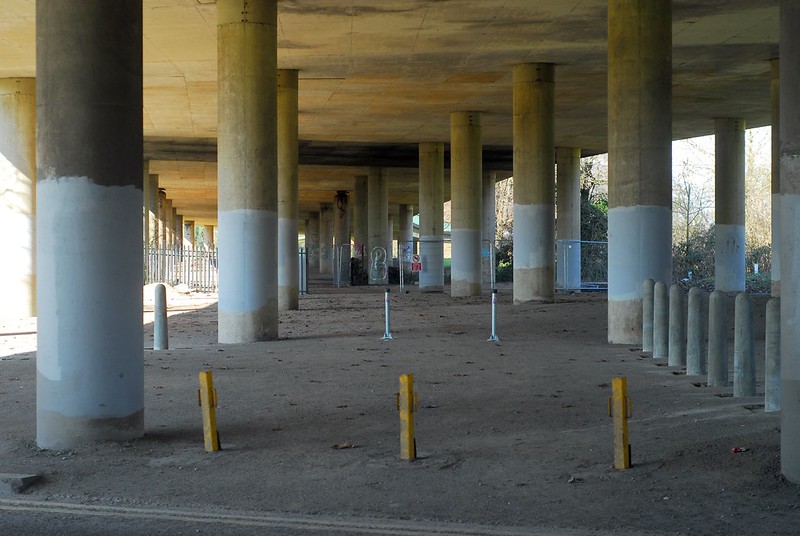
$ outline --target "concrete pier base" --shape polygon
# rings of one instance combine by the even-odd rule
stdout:
[[[647,279],[643,282],[642,289],[642,348],[643,352],[653,353],[654,308],[654,288],[655,282],[651,279]]]
[[[780,341],[780,298],[773,298],[767,303],[766,316],[765,343],[765,412],[777,411],[781,410],[781,392],[780,388],[781,370]]]
[[[668,357],[669,351],[669,298],[667,285],[660,281],[654,284],[654,303],[653,326],[653,358],[664,358]]]
[[[672,367],[681,367],[686,365],[686,320],[684,310],[684,295],[680,286],[674,284],[670,287],[669,294],[669,332],[668,365]]]
[[[707,304],[707,294],[701,288],[694,287],[689,290],[688,296],[687,329],[686,375],[707,375],[706,358]]]

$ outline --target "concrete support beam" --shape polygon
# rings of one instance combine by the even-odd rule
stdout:
[[[744,188],[745,170],[745,123],[744,119],[728,118],[716,118],[715,123],[715,289],[724,292],[742,292],[745,288],[745,208],[744,204],[745,192]]]
[[[781,267],[781,252],[780,229],[781,216],[780,203],[780,92],[780,59],[771,59],[771,66],[771,189],[772,195],[771,206],[771,292],[774,297],[780,297]]]
[[[142,100],[142,0],[117,3],[112,10],[102,1],[66,2],[59,0],[36,1],[37,233],[38,319],[36,442],[40,448],[67,449],[93,441],[123,441],[142,436],[144,421],[144,382],[142,308],[143,105]],[[75,254],[76,237],[80,238],[80,255]]]
[[[493,254],[496,235],[496,186],[497,172],[489,171],[483,172],[482,191],[482,225],[481,229],[482,251],[482,281],[491,282],[492,265],[496,262]]]
[[[159,248],[164,249],[167,247],[168,239],[167,216],[166,216],[168,207],[166,193],[163,189],[158,189],[158,218],[159,222],[158,227],[158,240]]]
[[[277,104],[278,116],[277,121],[278,177],[278,302],[280,311],[299,309],[298,218],[299,153],[298,126],[298,70],[279,70],[277,74]]]
[[[173,203],[171,199],[165,197],[163,214],[164,218],[165,236],[164,234],[165,246],[167,248],[173,248],[175,243],[175,211],[173,207]]]
[[[557,287],[567,289],[579,289],[581,285],[581,259],[580,228],[581,224],[580,209],[581,205],[580,192],[580,164],[581,152],[579,148],[565,147],[558,147],[556,151],[557,172],[556,176],[557,184],[557,210],[556,283]]]
[[[34,78],[0,78],[0,226],[3,230],[4,260],[0,265],[0,317],[14,318],[36,316],[35,235],[36,200],[36,83]]]
[[[368,175],[356,176],[354,181],[353,204],[353,222],[354,250],[353,255],[366,261],[369,256],[367,250],[369,238],[369,224]]]
[[[800,330],[796,329],[800,321],[800,233],[800,132],[800,69],[795,68],[800,64],[800,3],[792,0],[780,0],[780,53],[781,63],[784,67],[780,77],[780,162],[781,248],[781,296],[780,311],[781,333],[780,349],[781,357],[781,471],[791,482],[800,483]]]
[[[368,181],[368,197],[369,201],[368,226],[369,235],[368,248],[368,263],[369,285],[385,285],[388,281],[388,270],[376,269],[373,265],[373,260],[376,253],[375,248],[381,248],[386,249],[388,240],[388,179],[385,170],[370,167]],[[386,251],[385,263],[388,268],[390,251]]]
[[[443,263],[443,241],[444,171],[444,143],[420,143],[419,148],[419,196],[420,202],[419,233],[419,248],[421,260],[423,265],[419,277],[419,286],[421,292],[442,292],[444,286]]]
[[[158,178],[158,174],[148,174],[148,181],[150,186],[149,190],[148,209],[150,222],[149,225],[149,234],[148,241],[152,248],[156,248],[160,247],[159,236],[160,231],[159,208],[159,199]]]
[[[671,0],[608,0],[608,99],[609,195],[608,339],[610,343],[639,344],[641,335],[641,282],[648,278],[665,283],[671,282],[671,238],[672,234],[671,191],[671,146],[672,126],[671,111],[672,33]]]
[[[387,258],[389,265],[392,266],[394,257],[394,244],[395,240],[394,235],[394,216],[390,213],[387,220],[387,245],[386,243]]]
[[[344,284],[349,284],[350,278],[350,259],[351,255],[350,240],[350,217],[348,192],[344,191],[338,191],[334,199],[333,226],[333,241],[335,250],[335,254],[334,258],[338,260],[339,265],[337,269],[340,278],[340,282]]]
[[[321,274],[333,274],[333,252],[334,228],[333,203],[320,203],[319,249],[320,253],[319,258],[319,270]]]
[[[409,263],[413,248],[413,205],[399,204],[399,219],[398,223],[399,227],[398,240],[399,247],[398,249],[399,253],[403,258],[403,265],[407,271],[410,269]]]
[[[214,225],[205,225],[204,227],[203,242],[204,246],[208,249],[212,249],[215,247],[214,232]]]
[[[514,177],[514,303],[537,301],[552,302],[554,298],[555,202],[555,161],[554,64],[517,64],[513,70]]]
[[[184,248],[195,249],[195,221],[185,221],[183,227],[184,233],[183,237],[184,243]]]
[[[143,161],[143,175],[142,182],[143,192],[142,231],[143,251],[145,262],[145,280],[149,279],[148,268],[148,263],[150,248],[150,224],[149,204],[151,193],[151,189],[149,169],[149,160]]]
[[[451,112],[451,203],[452,211],[451,234],[452,253],[451,276],[451,296],[456,297],[480,295],[482,287],[480,261],[481,227],[482,148],[481,143],[481,112]]]
[[[308,265],[311,270],[318,270],[320,265],[320,212],[310,212],[309,215],[308,224],[306,228],[306,246],[308,253]]]

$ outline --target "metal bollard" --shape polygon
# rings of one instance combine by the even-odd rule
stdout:
[[[686,365],[686,334],[684,310],[684,297],[683,292],[680,286],[674,284],[670,287],[669,294],[669,329],[668,352],[668,365],[672,367],[680,367]]]
[[[647,279],[643,282],[642,289],[642,314],[642,351],[652,353],[653,351],[653,325],[654,303],[654,279]]]
[[[653,332],[653,358],[660,358],[668,357],[669,323],[669,313],[668,292],[666,284],[662,282],[657,282],[654,286],[654,309]]]
[[[166,293],[165,285],[159,284],[155,286],[154,295],[154,335],[153,350],[165,350],[169,349],[168,338],[167,310]]]
[[[613,417],[614,459],[614,468],[622,470],[627,469],[631,467],[631,447],[629,441],[628,424],[628,420],[632,415],[632,401],[627,395],[627,381],[626,377],[617,377],[612,379],[612,397],[608,399],[608,406],[609,416]]]
[[[706,320],[707,316],[703,315],[706,303],[706,293],[701,289],[697,287],[693,287],[689,290],[688,298],[687,341],[687,375],[704,375],[707,373],[706,366],[705,339],[706,327]]]
[[[715,290],[711,294],[709,300],[709,328],[708,351],[708,377],[707,382],[709,387],[728,387],[727,327],[726,322],[726,297],[724,293]]]
[[[198,391],[198,403],[202,409],[205,451],[209,452],[215,452],[220,450],[221,448],[216,421],[216,409],[218,401],[216,389],[213,386],[212,372],[210,371],[203,371],[199,373],[200,387]]]
[[[381,340],[391,340],[394,338],[391,333],[390,328],[390,300],[389,295],[391,290],[387,288],[385,291],[385,332]]]
[[[756,396],[756,388],[754,333],[752,306],[752,300],[748,292],[742,292],[736,297],[735,304],[734,365],[733,397],[739,397]]]
[[[765,412],[779,411],[781,407],[780,371],[781,365],[780,338],[780,298],[772,298],[767,302],[766,313],[765,352]]]
[[[414,414],[417,409],[417,396],[413,389],[413,374],[404,374],[400,376],[399,383],[400,389],[396,396],[396,408],[400,415],[400,455],[401,459],[412,461],[416,459],[416,446],[414,434]]]
[[[500,340],[496,333],[496,317],[497,295],[497,289],[492,289],[491,314],[491,336],[487,340],[487,342],[496,342]]]

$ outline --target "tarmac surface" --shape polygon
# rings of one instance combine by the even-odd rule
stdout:
[[[38,482],[20,493],[0,493],[0,535],[209,534],[333,534],[536,535],[797,534],[800,523],[800,488],[779,476],[780,414],[763,412],[763,397],[732,398],[732,388],[708,388],[703,377],[691,377],[634,347],[607,344],[605,294],[559,294],[555,304],[512,305],[510,289],[499,289],[498,343],[486,342],[490,334],[490,296],[454,299],[445,294],[400,293],[395,285],[391,294],[392,341],[383,341],[383,288],[315,288],[300,300],[300,310],[281,313],[281,340],[244,345],[217,345],[214,297],[170,291],[170,351],[152,351],[152,300],[145,302],[145,436],[130,442],[90,444],[66,451],[39,450],[35,443],[35,322],[29,319],[0,324],[0,473],[40,474]],[[612,424],[607,408],[612,377],[626,376],[634,410],[629,424],[634,466],[625,472],[613,469]],[[413,372],[420,405],[415,415],[418,460],[411,462],[399,459],[399,418],[394,404],[400,374]],[[212,369],[219,398],[217,416],[223,451],[206,454],[197,399],[198,372]],[[758,342],[759,393],[763,393],[763,341]]]

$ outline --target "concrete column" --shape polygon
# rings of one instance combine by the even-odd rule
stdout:
[[[780,85],[780,59],[771,59],[771,66],[771,189],[772,195],[771,204],[771,292],[774,297],[780,297],[781,267],[781,251],[780,228],[781,217],[780,204]]]
[[[780,356],[780,298],[773,298],[768,301],[766,311],[765,348],[765,412],[779,411],[781,409],[780,374],[781,361]]]
[[[557,287],[567,289],[579,289],[581,285],[581,260],[580,227],[581,223],[580,210],[581,206],[580,189],[580,164],[581,152],[579,148],[559,147],[556,151],[557,173],[557,208],[556,283]]]
[[[756,390],[755,350],[752,300],[748,292],[742,292],[735,298],[735,323],[733,397],[756,396]]]
[[[442,292],[444,284],[443,273],[443,234],[444,174],[444,147],[442,143],[420,143],[419,148],[419,198],[420,202],[419,233],[419,248],[422,265],[422,270],[419,276],[419,286],[421,292]]]
[[[647,278],[666,283],[671,281],[671,248],[672,226],[671,199],[671,87],[672,21],[670,0],[609,0],[608,89],[609,200],[608,339],[611,343],[638,344],[641,336],[641,282]]]
[[[321,274],[333,274],[333,243],[334,233],[333,224],[334,220],[333,215],[333,203],[320,203],[319,250],[319,269]]]
[[[184,239],[184,220],[183,216],[177,213],[177,209],[173,209],[174,214],[173,219],[174,239],[174,243],[177,250],[182,251],[183,247]]]
[[[482,242],[481,249],[482,281],[491,282],[492,265],[496,262],[492,253],[496,236],[496,183],[497,173],[489,171],[483,173],[482,188],[482,217],[481,238]]]
[[[183,238],[184,242],[184,247],[189,249],[194,250],[195,246],[195,221],[185,221],[184,226],[184,234]]]
[[[277,246],[277,33],[277,0],[262,0],[258,2],[243,0],[217,0],[218,71],[218,179],[219,271],[219,343],[241,343],[278,339]]]
[[[412,255],[413,247],[413,205],[399,204],[399,227],[398,242],[400,246],[398,249],[403,258],[403,265],[407,271],[410,270],[410,256]]]
[[[353,255],[363,259],[366,261],[369,256],[367,250],[369,239],[369,221],[368,216],[369,212],[368,195],[368,176],[364,175],[355,177],[353,199],[353,218],[354,250]]]
[[[663,282],[659,281],[654,284],[654,306],[653,329],[653,358],[659,358],[668,357],[669,343],[669,295],[667,286]]]
[[[334,221],[333,230],[333,241],[336,254],[334,258],[339,260],[338,272],[340,275],[340,281],[344,284],[349,284],[350,278],[350,258],[351,254],[350,247],[350,224],[348,194],[346,191],[338,191],[334,199],[334,210],[333,217]]]
[[[643,299],[642,345],[642,352],[653,353],[654,329],[654,281],[651,279],[646,279],[643,283],[642,291]]]
[[[385,285],[388,281],[388,271],[373,265],[373,249],[378,248],[386,248],[388,240],[388,178],[384,170],[377,168],[370,168],[368,181],[368,195],[369,203],[368,224],[369,238],[368,242],[367,265],[369,284]],[[390,251],[387,251],[386,265],[388,268]]]
[[[482,289],[480,260],[482,196],[481,198],[482,176],[481,112],[451,112],[451,203],[452,211],[451,234],[452,255],[451,274],[451,297],[480,295]]]
[[[554,298],[555,194],[554,65],[541,63],[515,65],[513,71],[514,186],[514,303],[537,301],[553,302]]]
[[[309,212],[309,223],[306,229],[306,246],[308,253],[308,265],[310,270],[318,269],[320,265],[320,222],[321,220],[319,212]]]
[[[394,254],[394,216],[390,213],[387,220],[387,246],[386,244],[387,258],[390,266],[394,265],[393,264]]]
[[[215,226],[211,225],[206,225],[205,230],[204,239],[206,244],[212,249],[216,246],[216,241],[214,236],[215,232]]]
[[[708,359],[708,377],[707,382],[709,387],[724,387],[728,385],[727,325],[726,318],[726,295],[720,291],[713,291],[709,298],[709,310]]]
[[[745,288],[745,222],[744,191],[745,168],[745,123],[744,119],[724,118],[716,118],[715,123],[715,289],[725,292],[742,292]]]
[[[298,131],[298,70],[279,70],[277,74],[277,82],[278,182],[278,298],[279,310],[297,310],[299,306],[298,223],[299,150]]]
[[[148,174],[148,180],[150,185],[149,194],[149,216],[150,220],[149,229],[149,244],[154,248],[159,248],[159,229],[160,225],[159,216],[159,200],[158,175],[154,174]]]
[[[64,2],[60,0],[36,1],[37,227],[38,326],[36,443],[43,449],[68,449],[91,441],[128,440],[143,435],[144,401],[142,294],[143,117],[142,112],[142,0],[117,3],[111,10],[105,1]]]
[[[0,266],[0,317],[25,317],[36,316],[35,236],[36,201],[36,83],[34,78],[0,79],[0,226],[3,230],[4,259]]]
[[[674,367],[684,366],[686,363],[686,320],[684,310],[684,295],[680,285],[674,284],[670,287],[669,294],[669,332],[668,365]]]
[[[166,213],[167,215],[167,202],[166,193],[163,189],[159,189],[158,194],[159,203],[158,208],[158,218],[159,222],[158,227],[158,240],[159,248],[163,250],[167,248],[168,237],[167,220]]]
[[[165,248],[173,248],[175,243],[175,228],[174,224],[175,214],[171,199],[165,198],[164,207],[164,211],[165,243]]]
[[[796,328],[800,323],[800,259],[800,166],[800,70],[796,68],[800,63],[800,3],[789,0],[780,0],[780,59],[784,68],[780,77],[780,151],[781,259],[781,302],[780,307],[781,329],[781,471],[791,482],[800,483],[800,331]]]
[[[707,317],[706,308],[707,296],[705,291],[697,287],[693,287],[689,290],[688,297],[687,330],[687,367],[686,371],[687,375],[704,375],[707,373],[706,362],[706,346],[705,342],[706,336]]]
[[[151,193],[150,190],[151,186],[149,178],[149,161],[145,160],[143,163],[143,177],[142,181],[143,195],[143,204],[142,216],[143,223],[142,228],[143,232],[142,235],[145,275],[145,283],[148,283],[150,278],[149,271],[150,245],[149,239],[150,235],[150,225],[149,202]]]

